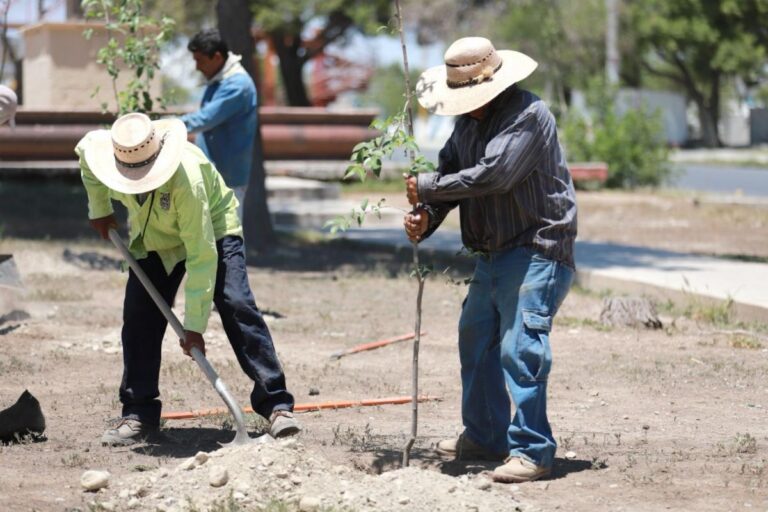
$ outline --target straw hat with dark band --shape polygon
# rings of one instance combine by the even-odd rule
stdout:
[[[522,80],[531,74],[537,66],[536,61],[522,53],[509,50],[496,50],[488,39],[480,37],[467,37],[455,41],[447,50],[444,57],[445,64],[433,67],[422,73],[416,87],[416,93],[420,104],[430,112],[440,115],[458,115],[468,113],[486,104],[510,86]]]
[[[139,113],[131,113],[123,116],[116,120],[110,130],[97,130],[89,133],[84,142],[86,162],[96,178],[109,188],[123,193],[132,194],[145,193],[156,189],[168,181],[180,164],[183,148],[186,141],[186,127],[180,119],[166,119],[151,121],[146,115]]]

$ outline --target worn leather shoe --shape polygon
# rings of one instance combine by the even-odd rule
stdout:
[[[547,467],[539,466],[519,456],[511,456],[506,459],[504,464],[496,468],[492,473],[492,479],[497,482],[506,483],[521,483],[533,481],[548,476],[551,471],[551,467]]]
[[[297,434],[301,429],[299,423],[295,418],[292,412],[285,410],[275,410],[270,417],[270,435],[275,438],[291,436]]]
[[[472,460],[503,461],[509,454],[499,454],[491,452],[480,446],[467,437],[463,432],[459,437],[438,442],[436,446],[435,450],[440,456],[457,460]]]
[[[130,418],[122,418],[116,426],[105,431],[101,439],[102,446],[128,446],[146,440],[149,435],[157,431],[157,427],[151,427],[138,420]]]

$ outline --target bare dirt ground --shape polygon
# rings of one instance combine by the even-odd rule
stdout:
[[[5,237],[0,242],[0,253],[13,253],[27,290],[17,304],[30,318],[0,319],[0,409],[11,405],[26,388],[39,399],[48,423],[45,440],[0,446],[0,510],[123,510],[177,510],[194,501],[196,510],[500,510],[634,511],[685,510],[695,511],[768,510],[768,339],[764,325],[737,325],[694,304],[662,304],[663,329],[654,331],[604,327],[598,321],[605,290],[574,289],[563,304],[552,335],[555,362],[550,381],[549,415],[560,447],[551,479],[523,485],[489,484],[485,472],[493,466],[464,466],[438,460],[429,449],[437,441],[461,432],[456,324],[465,288],[434,276],[427,282],[421,354],[421,393],[443,399],[421,405],[419,438],[413,451],[412,470],[397,470],[410,419],[409,405],[362,407],[300,414],[304,430],[295,443],[268,444],[241,455],[215,450],[234,435],[226,415],[165,422],[161,441],[128,448],[103,448],[98,441],[109,420],[120,414],[117,393],[122,367],[119,341],[124,274],[112,268],[90,269],[79,256],[91,251],[116,259],[116,251],[92,238],[69,238],[74,221],[63,219],[36,220],[39,236],[4,211]],[[249,276],[260,307],[269,314],[269,324],[291,388],[299,403],[409,395],[411,343],[403,343],[333,361],[330,354],[345,347],[413,331],[415,282],[407,277],[408,261],[383,252],[365,252],[343,243],[313,244],[287,240],[273,256],[254,259]],[[766,210],[692,203],[687,197],[581,193],[581,235],[586,237],[708,253],[768,257]],[[181,411],[220,406],[221,401],[191,360],[182,355],[173,336],[167,335],[160,384],[165,411]],[[233,358],[215,312],[207,336],[210,360],[243,406],[251,387]],[[111,472],[109,487],[97,493],[83,492],[79,481],[84,471],[94,469]],[[228,467],[231,480],[221,488],[210,486],[208,468]],[[200,451],[211,453],[211,460],[193,472],[177,468]],[[253,435],[265,424],[250,416]],[[467,275],[468,263],[453,262],[453,267]],[[743,237],[745,221],[754,228]]]

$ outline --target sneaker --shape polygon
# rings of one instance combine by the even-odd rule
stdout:
[[[451,458],[458,460],[473,460],[504,461],[508,456],[508,454],[498,454],[489,451],[475,443],[463,433],[457,438],[444,440],[437,443],[435,450],[440,456]]]
[[[547,467],[539,466],[519,456],[511,456],[506,459],[504,464],[496,468],[491,474],[493,481],[504,483],[520,483],[533,481],[548,476],[551,471],[551,467]]]
[[[143,441],[152,433],[158,429],[150,427],[138,420],[130,418],[122,418],[116,426],[105,431],[101,439],[102,446],[128,446]]]
[[[301,429],[299,423],[295,418],[291,411],[283,410],[275,410],[270,417],[270,426],[269,433],[273,438],[285,437],[297,434]]]

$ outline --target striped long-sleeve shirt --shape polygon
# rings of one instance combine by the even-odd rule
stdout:
[[[458,118],[452,134],[440,153],[437,172],[419,174],[418,179],[418,194],[431,218],[424,239],[435,231],[451,209],[459,205],[463,245],[473,251],[493,253],[516,247],[528,246],[548,258],[574,266],[573,252],[577,226],[577,210],[573,183],[558,139],[554,118],[545,103],[532,93],[513,86],[491,102],[484,120],[478,121],[466,114]]]

